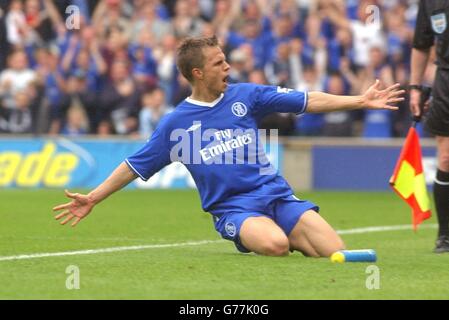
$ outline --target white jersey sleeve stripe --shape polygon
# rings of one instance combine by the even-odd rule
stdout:
[[[147,181],[148,179],[142,176],[131,164],[128,160],[129,159],[125,159],[126,164],[127,164],[132,171],[134,171],[134,173],[136,173],[142,180]]]
[[[299,114],[297,115],[302,114],[306,112],[306,110],[308,103],[308,92],[306,91],[304,91],[304,96],[303,107],[301,111],[296,114]]]

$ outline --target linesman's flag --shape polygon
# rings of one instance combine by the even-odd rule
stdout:
[[[412,221],[415,232],[418,225],[423,221],[431,217],[430,204],[427,192],[424,174],[422,166],[422,159],[421,150],[418,133],[416,131],[415,127],[410,127],[406,140],[398,160],[393,174],[390,180],[390,184],[394,191],[403,199],[407,202],[412,209]]]

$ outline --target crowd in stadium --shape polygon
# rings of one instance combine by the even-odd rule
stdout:
[[[68,0],[64,1],[38,0],[0,0],[0,133],[62,134],[72,136],[91,134],[106,136],[113,134],[143,137],[150,136],[160,118],[190,94],[188,84],[175,68],[176,45],[186,36],[218,36],[231,66],[230,82],[254,82],[310,91],[324,91],[334,94],[361,94],[378,78],[386,87],[396,82],[408,85],[411,47],[417,9],[417,0],[166,0]],[[261,128],[278,128],[281,135],[388,137],[403,136],[408,127],[410,116],[406,100],[397,112],[378,110],[303,115],[273,114],[260,122]],[[426,82],[431,85],[434,70],[430,66]]]

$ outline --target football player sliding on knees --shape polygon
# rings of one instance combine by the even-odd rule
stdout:
[[[267,159],[265,154],[258,154],[257,161],[247,161],[251,154],[240,156],[248,150],[258,150],[259,140],[257,124],[260,119],[271,113],[321,113],[348,110],[375,109],[398,110],[395,104],[403,100],[404,92],[397,83],[383,90],[378,80],[361,96],[340,96],[319,92],[304,92],[273,86],[248,83],[229,84],[227,80],[231,70],[215,36],[184,39],[177,52],[177,67],[191,85],[192,94],[180,103],[174,110],[163,117],[149,140],[135,153],[127,158],[97,187],[87,194],[64,192],[71,202],[54,207],[57,212],[56,218],[63,224],[75,226],[91,212],[96,205],[137,178],[145,181],[172,162],[181,162],[187,168],[195,182],[201,201],[202,209],[212,215],[212,224],[222,237],[232,242],[238,251],[245,253],[252,252],[263,255],[284,256],[295,250],[309,257],[328,257],[337,251],[345,248],[344,242],[321,215],[318,204],[297,197],[283,176],[273,167],[259,159]],[[215,146],[209,138],[199,141],[200,150],[189,142],[197,133],[212,129]],[[181,132],[179,137],[188,141],[171,140],[172,133]],[[182,142],[186,142],[182,147],[188,149],[174,152]]]

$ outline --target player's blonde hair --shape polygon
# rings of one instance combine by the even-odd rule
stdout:
[[[178,69],[185,78],[191,83],[193,83],[193,79],[192,70],[195,68],[202,68],[204,65],[204,59],[203,48],[212,47],[218,46],[218,40],[215,35],[211,37],[202,37],[188,38],[184,40],[178,48],[177,53],[177,60],[176,62]]]

